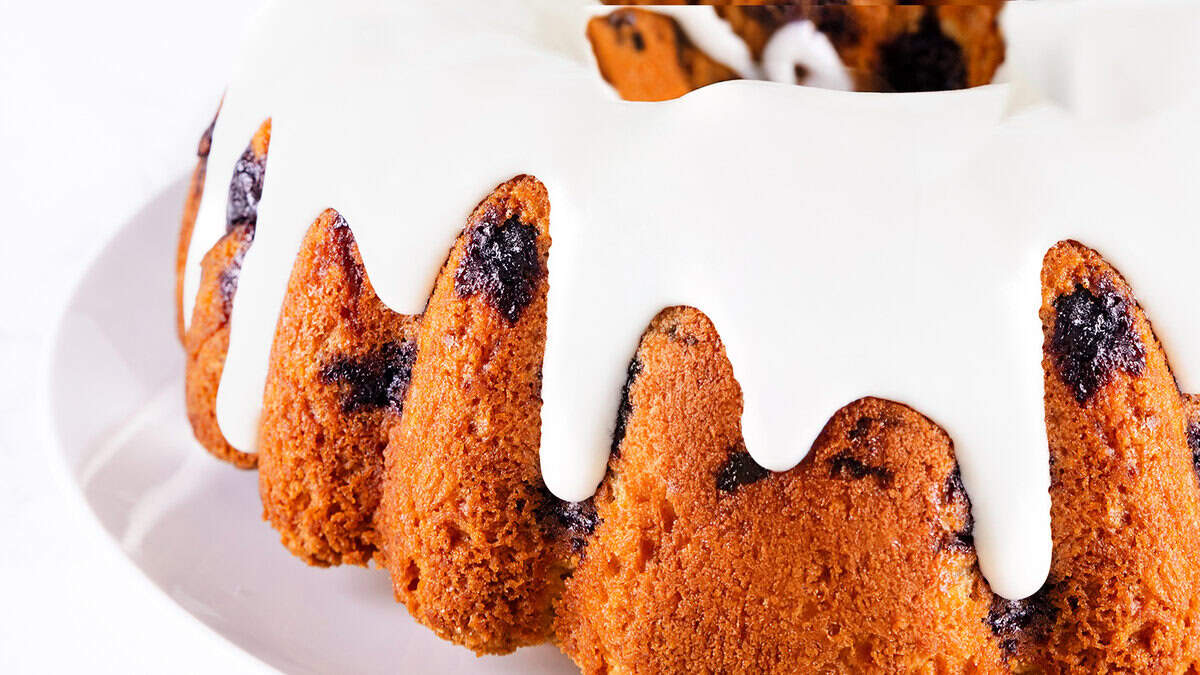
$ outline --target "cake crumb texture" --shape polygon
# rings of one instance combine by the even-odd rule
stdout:
[[[288,284],[272,348],[259,435],[259,482],[265,518],[278,530],[286,548],[313,565],[368,564],[377,550],[373,518],[381,495],[383,459],[390,423],[402,408],[415,353],[417,319],[393,312],[377,297],[369,280],[350,227],[338,213],[327,209],[310,228],[302,244]]]

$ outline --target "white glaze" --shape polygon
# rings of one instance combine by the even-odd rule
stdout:
[[[778,30],[767,43],[762,55],[762,70],[766,79],[777,82],[848,91],[853,89],[853,82],[830,40],[810,20],[790,22]],[[802,65],[808,73],[803,81],[797,81],[796,65]]]
[[[1195,101],[1135,124],[1085,127],[1049,104],[1015,106],[1009,84],[949,93],[876,95],[742,81],[713,85],[677,101],[652,104],[617,102],[590,65],[580,8],[559,0],[416,4],[381,0],[293,0],[269,5],[248,41],[216,126],[185,296],[194,296],[199,256],[223,233],[224,199],[233,165],[261,120],[273,117],[273,133],[256,243],[247,254],[233,313],[229,355],[217,402],[221,427],[234,446],[252,451],[275,321],[295,254],[308,224],[326,207],[338,208],[353,229],[374,285],[384,301],[401,312],[420,312],[444,255],[473,205],[498,184],[519,173],[533,173],[548,186],[552,207],[549,316],[543,387],[542,468],[548,487],[565,500],[589,497],[603,475],[624,370],[648,321],[663,306],[688,303],[704,310],[718,327],[744,392],[746,445],[758,463],[778,471],[796,464],[834,410],[863,395],[901,400],[928,415],[952,436],[975,512],[981,568],[996,592],[1014,599],[1038,589],[1049,566],[1048,470],[1042,404],[1039,269],[1043,252],[1059,238],[1076,237],[1104,252],[1132,281],[1170,352],[1180,384],[1189,391],[1200,355],[1197,292],[1178,271],[1193,269],[1200,209],[1194,184],[1200,152]]]

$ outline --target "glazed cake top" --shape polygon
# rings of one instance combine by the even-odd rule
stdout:
[[[200,255],[224,232],[225,196],[235,162],[262,120],[272,118],[272,139],[254,246],[246,254],[231,320],[231,341],[217,403],[220,426],[233,446],[253,451],[275,322],[296,251],[306,229],[324,208],[337,208],[354,232],[373,285],[386,303],[401,313],[421,312],[443,258],[473,205],[496,185],[520,173],[535,174],[548,188],[552,208],[547,345],[544,364],[541,463],[547,487],[564,500],[586,499],[603,478],[625,369],[649,320],[664,306],[687,303],[708,313],[720,333],[744,394],[743,432],[749,453],[766,468],[783,471],[801,460],[834,410],[867,394],[907,403],[940,424],[952,437],[974,508],[981,569],[997,593],[1014,599],[1033,593],[1045,580],[1050,554],[1047,452],[1042,400],[1039,270],[1043,253],[1056,241],[1072,237],[1103,252],[1137,287],[1186,391],[1200,370],[1200,291],[1185,282],[1198,247],[1200,129],[1195,96],[1132,122],[1081,123],[1071,112],[1042,99],[1019,71],[1011,83],[940,94],[863,94],[745,81],[718,84],[663,104],[621,102],[597,76],[583,32],[587,11],[563,0],[496,0],[486,3],[399,3],[388,0],[291,0],[269,3],[249,36],[215,127],[204,199],[196,224],[185,297],[195,296]],[[1022,28],[1009,26],[1010,53],[1022,54]]]

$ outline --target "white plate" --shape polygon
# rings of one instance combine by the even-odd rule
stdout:
[[[287,672],[354,673],[436,672],[443,673],[577,673],[568,660],[551,646],[522,649],[514,656],[477,658],[471,652],[442,641],[411,619],[405,609],[394,601],[387,574],[359,568],[311,569],[287,553],[262,517],[255,473],[237,470],[210,457],[193,439],[183,405],[183,356],[174,325],[174,267],[177,224],[187,183],[182,180],[152,200],[119,231],[83,277],[64,314],[54,348],[49,387],[53,423],[67,468],[98,520],[128,557],[156,586],[197,619],[262,661]]]

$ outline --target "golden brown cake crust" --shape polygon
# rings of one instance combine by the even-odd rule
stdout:
[[[421,323],[417,361],[401,421],[393,427],[387,451],[379,529],[386,563],[397,595],[413,616],[445,638],[480,652],[501,653],[543,641],[551,634],[552,603],[563,572],[541,517],[546,496],[539,470],[540,366],[545,333],[546,259],[549,248],[549,204],[544,186],[533,177],[521,176],[503,184],[475,209],[444,266]]]
[[[265,393],[258,454],[260,490],[265,516],[280,533],[283,544],[293,553],[313,565],[368,564],[376,551],[373,517],[378,504],[389,425],[401,408],[415,353],[416,319],[390,311],[376,295],[366,274],[353,234],[341,216],[329,209],[311,226],[302,244],[291,275],[275,335]]]
[[[251,469],[257,466],[257,456],[242,452],[229,445],[219,427],[215,411],[217,394],[229,341],[229,321],[232,299],[243,256],[252,242],[253,233],[250,227],[240,226],[224,236],[203,258],[200,285],[191,322],[185,337],[186,365],[185,387],[187,414],[197,440],[213,455],[240,468]]]
[[[177,331],[181,342],[186,342],[186,332],[183,297],[184,293],[184,280],[193,230],[202,197],[207,167],[207,160],[211,146],[212,134],[216,121],[215,117],[202,135],[198,145],[197,154],[198,159],[191,178],[181,219],[180,232],[176,255],[176,315]]]
[[[230,314],[243,258],[253,241],[256,221],[242,217],[228,222],[226,235],[211,248],[201,262],[201,279],[191,321],[184,336],[184,345],[186,354],[185,397],[188,416],[197,440],[212,454],[241,468],[250,469],[257,467],[257,456],[232,448],[221,431],[216,416],[216,399],[228,347]],[[235,179],[245,166],[256,167],[259,187],[270,143],[271,123],[269,118],[257,130],[235,172]],[[189,201],[180,240],[177,276],[177,291],[182,294],[183,268],[186,264],[187,248],[195,221]],[[192,198],[198,199],[204,184],[194,178]],[[229,192],[232,202],[235,189],[250,189],[235,183]],[[206,144],[202,142],[201,148],[206,151]]]
[[[1188,436],[1190,399],[1179,394],[1162,349],[1126,281],[1096,253],[1075,242],[1062,242],[1045,256],[1041,315],[1046,335],[1046,407],[1050,454],[1054,556],[1047,586],[1033,601],[1042,627],[1026,636],[1024,659],[1046,672],[1181,671],[1200,666],[1200,551],[1200,494]]]
[[[676,98],[690,91],[717,82],[739,78],[737,73],[704,53],[693,44],[673,18],[646,10],[628,8],[617,10],[606,16],[593,18],[588,22],[587,31],[602,75],[624,99],[634,101],[658,101]]]
[[[985,620],[993,597],[980,577],[969,537],[971,519],[948,437],[936,426],[906,406],[868,398],[847,406],[830,421],[807,458],[789,472],[770,474],[751,461],[740,440],[741,393],[712,323],[694,308],[676,308],[662,312],[643,339],[635,360],[624,438],[595,501],[600,523],[560,602],[556,628],[559,643],[586,673],[669,672],[789,672],[860,671],[999,672],[1005,657]]]

